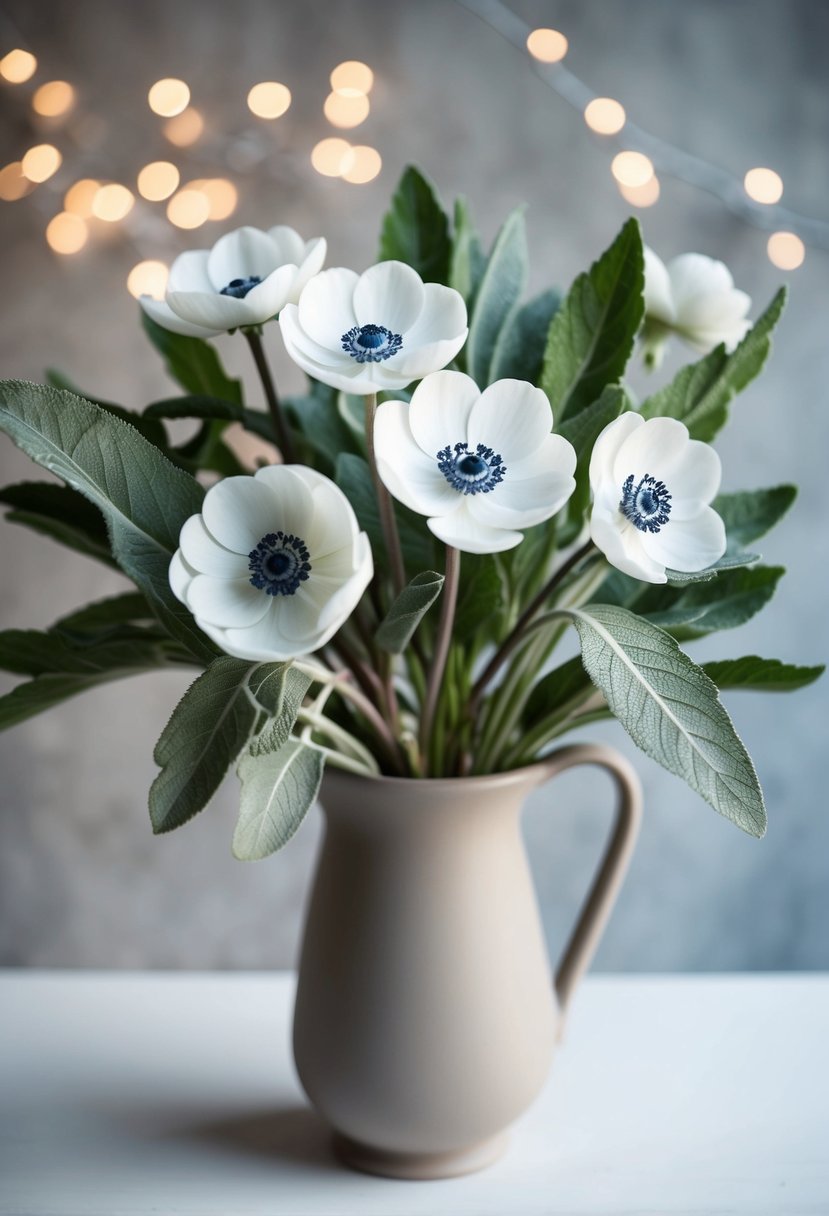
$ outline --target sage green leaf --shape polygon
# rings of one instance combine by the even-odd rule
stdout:
[[[731,354],[727,354],[722,343],[698,362],[682,368],[672,382],[642,403],[641,412],[646,419],[661,416],[677,418],[687,426],[692,438],[710,442],[726,422],[729,402],[759,374],[771,350],[771,334],[782,312],[786,297],[786,289],[781,287],[766,310]]]
[[[344,492],[352,505],[361,528],[368,534],[375,557],[386,552],[374,488],[368,463],[360,456],[350,453],[342,453],[336,461],[335,482]],[[394,507],[406,566],[418,569],[428,568],[433,564],[435,546],[422,518],[395,502]]]
[[[218,658],[194,681],[176,707],[154,750],[154,759],[161,769],[150,788],[149,807],[154,833],[163,833],[183,825],[207,805],[228,771],[250,739],[260,711],[248,688],[248,681],[255,676],[264,679],[273,667],[284,668],[285,664],[261,664],[223,656]]]
[[[434,187],[415,167],[409,166],[404,171],[382,224],[379,260],[398,260],[406,263],[416,270],[424,282],[447,283],[451,248],[449,237],[448,219],[440,203]]]
[[[785,571],[782,567],[753,566],[732,570],[724,570],[711,582],[696,582],[675,590],[659,587],[649,591],[636,604],[636,612],[656,625],[675,633],[681,630],[683,638],[699,637],[717,630],[734,628],[746,622],[759,612],[773,596],[780,578]]]
[[[673,637],[624,609],[606,605],[592,605],[588,608],[567,610],[579,633],[584,665],[612,711],[636,744],[667,770],[682,778],[714,808],[751,835],[762,837],[766,828],[766,814],[761,789],[752,763],[718,697],[715,683],[681,651]]]
[[[0,382],[0,426],[25,453],[83,495],[101,511],[106,519],[112,552],[121,569],[136,582],[167,629],[202,659],[213,658],[217,649],[198,628],[189,612],[174,597],[168,582],[169,561],[177,547],[179,532],[186,519],[199,512],[205,492],[191,476],[175,467],[129,425],[68,392],[22,382]]]
[[[449,285],[461,294],[470,310],[478,290],[487,262],[466,201],[459,197],[454,206],[454,230],[450,260]]]
[[[759,490],[719,495],[711,504],[713,508],[722,518],[726,528],[729,550],[752,543],[772,529],[787,512],[797,496],[797,487],[786,484]]]
[[[57,633],[28,630],[10,630],[0,633],[0,669],[33,677],[0,698],[0,729],[6,729],[71,697],[102,684],[145,671],[181,665],[182,658],[175,644],[155,633],[134,631],[128,639],[107,638],[101,642],[74,645],[65,637]]]
[[[517,208],[506,219],[495,241],[477,290],[469,324],[469,334],[466,345],[466,364],[468,372],[482,390],[490,382],[490,368],[493,351],[500,333],[508,317],[524,290],[528,274],[528,255],[523,208]]]
[[[284,672],[277,676],[265,676],[260,680],[255,676],[251,681],[251,690],[257,700],[267,710],[268,719],[250,743],[249,751],[252,757],[278,751],[288,740],[311,682],[310,676],[286,663]]]
[[[503,578],[497,561],[491,554],[465,554],[462,561],[460,584],[455,618],[454,633],[456,638],[467,644],[484,624],[488,625],[490,635],[494,632],[505,609],[507,597]],[[526,539],[515,551],[519,550],[527,543]]]
[[[263,410],[244,407],[235,402],[201,394],[192,394],[181,397],[164,399],[147,406],[143,416],[150,419],[187,419],[222,420],[238,423],[246,429],[271,443],[275,442],[272,422],[269,414]]]
[[[176,334],[156,324],[142,309],[141,318],[144,329],[152,343],[164,358],[169,374],[190,394],[213,397],[241,405],[243,400],[241,382],[227,375],[213,346],[203,339]]]
[[[445,581],[443,575],[434,571],[425,571],[416,575],[397,597],[377,629],[375,637],[377,643],[382,649],[398,655],[405,650],[425,614],[438,597]]]
[[[5,517],[8,522],[23,524],[77,552],[113,567],[118,566],[111,554],[105,520],[100,511],[76,491],[67,486],[41,482],[24,482],[0,489],[0,503],[12,508]]]
[[[727,551],[716,563],[699,571],[693,572],[676,571],[666,567],[666,575],[668,584],[673,587],[681,587],[692,583],[709,582],[725,571],[755,565],[760,559],[760,555],[746,550],[739,549],[732,552]]]
[[[311,391],[306,397],[286,399],[286,403],[298,428],[316,452],[323,458],[327,465],[327,472],[332,472],[340,452],[361,452],[365,413],[365,406],[362,398],[357,398],[359,443],[355,443],[351,427],[344,420],[338,408],[338,391],[311,379]]]
[[[86,393],[80,389],[65,375],[54,369],[47,369],[46,380],[50,386],[68,391],[98,406],[105,411],[129,423],[145,438],[166,454],[166,434],[164,428],[157,421],[146,418],[146,414],[139,414],[119,405]]]
[[[637,219],[631,218],[625,224],[614,242],[590,269],[576,279],[550,326],[540,384],[549,398],[557,424],[585,409],[599,398],[606,386],[619,380],[627,363],[643,316],[644,258],[641,234]]]
[[[523,720],[525,727],[529,727],[541,720],[555,715],[562,714],[578,706],[586,697],[594,693],[594,686],[587,674],[580,658],[576,656],[543,676],[534,687],[524,709]]]
[[[787,664],[775,659],[764,659],[757,656],[745,656],[734,660],[713,661],[703,665],[703,670],[720,689],[744,689],[769,692],[786,692],[796,690],[814,682],[825,670],[825,665],[803,666]]]
[[[51,628],[56,631],[85,634],[123,625],[129,625],[154,621],[153,614],[144,596],[136,592],[128,592],[91,603],[60,618]]]
[[[631,407],[624,389],[618,385],[608,385],[597,400],[578,413],[565,420],[554,428],[561,436],[569,441],[576,451],[577,461],[575,475],[576,486],[563,511],[564,534],[559,541],[563,546],[580,533],[590,501],[589,467],[594,445],[600,433],[625,410]]]
[[[282,848],[292,837],[317,797],[325,763],[321,750],[292,737],[277,751],[255,756],[248,752],[241,757],[237,770],[242,783],[240,812],[233,840],[233,855],[240,860],[259,860]]]
[[[505,322],[498,336],[492,355],[488,377],[489,384],[501,378],[516,378],[535,384],[540,380],[547,335],[553,318],[561,303],[559,292],[549,288],[520,307],[514,309]]]

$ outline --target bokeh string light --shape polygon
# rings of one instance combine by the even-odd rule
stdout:
[[[589,128],[603,136],[624,138],[624,151],[637,152],[649,160],[655,173],[639,186],[630,184],[612,171],[621,195],[634,206],[651,206],[659,197],[659,175],[676,178],[719,198],[735,215],[759,228],[776,229],[766,246],[770,260],[779,268],[794,269],[804,261],[806,244],[829,250],[829,222],[792,211],[778,204],[783,192],[783,180],[774,170],[762,168],[751,169],[742,181],[734,175],[659,138],[628,120],[622,105],[611,98],[600,97],[561,63],[568,50],[566,37],[555,30],[534,30],[502,0],[458,0],[459,4],[477,16],[520,51],[529,53],[535,73],[564,100],[582,114]],[[614,114],[618,125],[605,121],[602,114]]]
[[[0,60],[0,76],[9,83],[14,84],[24,83],[32,77],[37,69],[37,60],[33,54],[23,49],[18,48],[10,51]]]

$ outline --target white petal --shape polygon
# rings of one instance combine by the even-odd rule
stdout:
[[[313,526],[314,506],[311,488],[299,472],[300,466],[270,465],[258,470],[253,479],[258,491],[266,499],[269,524],[268,532],[280,531],[298,536],[308,546],[308,533]]]
[[[243,476],[233,476],[225,478],[209,489],[204,500],[202,514],[207,528],[214,538],[226,548],[242,554],[249,554],[266,534],[278,530],[281,524],[274,517],[274,494],[255,477]]]
[[[213,337],[223,331],[194,324],[185,320],[177,315],[165,301],[158,301],[147,295],[143,295],[138,298],[142,309],[156,324],[174,333],[206,339]]]
[[[670,279],[672,296],[677,317],[681,317],[687,301],[700,294],[707,294],[730,291],[734,287],[732,275],[724,263],[697,253],[687,253],[674,258],[666,268]]]
[[[167,291],[182,291],[211,292],[215,290],[209,277],[207,268],[209,255],[209,250],[190,250],[182,253],[176,257],[171,266],[167,283]]]
[[[406,331],[404,339],[404,350],[432,344],[441,341],[451,341],[463,335],[465,340],[467,329],[467,311],[465,302],[459,292],[444,285],[426,282],[423,286],[423,306],[417,319]]]
[[[195,571],[216,578],[230,579],[248,577],[248,555],[226,549],[216,541],[206,527],[201,515],[194,515],[189,518],[182,527],[179,542],[182,556]]]
[[[278,265],[292,263],[298,266],[302,263],[305,255],[305,243],[300,235],[291,227],[284,225],[277,225],[267,230],[267,234],[274,246],[278,260]]]
[[[245,325],[256,324],[253,313],[246,300],[222,295],[218,292],[209,293],[197,292],[168,292],[166,299],[172,310],[183,319],[193,324],[221,331],[238,328]]]
[[[711,446],[700,441],[690,440],[674,462],[665,465],[661,475],[672,498],[671,520],[685,518],[698,513],[700,506],[709,503],[718,492],[721,480],[721,462],[718,454]]]
[[[376,324],[389,329],[392,333],[404,335],[419,318],[424,306],[424,286],[417,272],[404,263],[397,261],[388,261],[376,264],[361,275],[353,293],[353,304],[357,325]]]
[[[647,420],[630,434],[619,448],[613,466],[613,478],[619,487],[620,493],[627,476],[633,474],[636,479],[648,474],[661,480],[664,469],[672,466],[681,456],[688,442],[688,432],[684,424],[673,418],[659,417]]]
[[[189,567],[178,549],[171,559],[168,575],[170,586],[177,599],[186,604],[186,593],[191,581],[196,575],[196,571]]]
[[[293,304],[297,302],[306,284],[321,270],[327,251],[327,241],[323,238],[317,238],[308,242],[303,251],[298,263],[298,271],[289,299]]]
[[[297,267],[291,263],[278,268],[259,284],[250,290],[243,301],[256,319],[256,323],[263,323],[274,317],[281,311],[292,292],[297,273]]]
[[[543,475],[522,480],[511,478],[508,473],[504,480],[491,491],[469,497],[469,510],[478,519],[493,526],[521,529],[529,527],[548,519],[560,509],[573,493],[575,482],[571,476],[564,476],[553,469]]]
[[[335,375],[346,374],[350,369],[356,376],[361,370],[360,365],[343,351],[341,344],[336,347],[324,347],[312,338],[300,325],[297,306],[289,303],[281,311],[279,315],[280,330],[288,352],[297,363],[304,368],[307,362],[310,366],[328,367]]]
[[[726,329],[743,320],[751,305],[750,297],[745,293],[736,289],[726,292],[701,293],[686,300],[676,323],[678,329],[706,330],[715,331]]]
[[[569,479],[574,475],[577,461],[575,450],[570,442],[559,435],[551,434],[546,436],[533,452],[518,460],[512,459],[509,466],[509,482],[540,476],[554,472],[560,476]]]
[[[222,628],[246,628],[260,620],[268,610],[270,598],[265,591],[253,587],[248,578],[230,580],[198,575],[190,584],[187,593],[187,604],[197,620]]]
[[[405,339],[402,349],[383,363],[375,366],[383,368],[386,374],[398,375],[402,380],[401,387],[415,380],[421,379],[446,367],[456,356],[464,344],[468,331],[464,330],[455,337],[421,346],[409,348]]]
[[[531,454],[552,432],[553,416],[546,393],[525,381],[504,378],[486,388],[472,410],[469,418],[468,435],[471,451],[479,443],[492,448],[502,456],[504,462],[508,467],[511,460],[519,460]]]
[[[400,401],[387,401],[379,406],[375,419],[374,442],[379,474],[390,493],[405,505],[420,514],[435,515],[457,508],[459,495],[449,484],[439,469],[436,458],[428,456],[416,441],[410,427],[410,406]]]
[[[352,543],[359,529],[354,511],[347,497],[337,485],[323,474],[303,465],[271,465],[259,470],[255,475],[255,480],[268,487],[274,497],[274,516],[284,521],[278,525],[283,530],[300,536],[309,550],[313,564],[333,550]]]
[[[615,485],[616,481],[614,470],[615,461],[621,447],[636,430],[645,425],[645,420],[635,412],[627,411],[611,422],[601,431],[594,444],[589,467],[589,481],[594,497],[598,494],[601,486],[611,482]]]
[[[300,641],[286,637],[279,624],[280,609],[285,602],[296,597],[264,597],[271,601],[264,616],[249,628],[233,628],[225,630],[215,638],[226,652],[238,657],[266,661],[285,661],[309,652]]]
[[[752,327],[750,320],[744,320],[731,323],[715,331],[702,329],[678,331],[687,344],[693,349],[704,354],[709,352],[722,342],[727,352],[732,352],[743,339]]]
[[[665,583],[667,579],[664,566],[645,554],[639,539],[643,534],[625,519],[618,510],[612,513],[593,508],[590,523],[590,534],[593,541],[613,566],[632,577],[651,583]]]
[[[427,519],[427,525],[434,534],[445,543],[464,552],[484,554],[503,551],[513,548],[523,540],[523,533],[501,528],[494,528],[483,523],[469,512],[467,503],[461,503],[460,507],[450,514]]]
[[[642,533],[642,546],[649,557],[669,568],[686,572],[695,572],[706,568],[722,557],[726,547],[726,536],[723,521],[711,507],[703,507],[697,516],[687,519],[674,519],[673,515],[657,534]]]
[[[675,318],[675,311],[672,296],[671,283],[666,266],[658,256],[649,248],[645,246],[644,253],[645,281],[644,286],[645,313],[651,316],[670,324]]]
[[[456,371],[439,371],[425,377],[415,390],[408,411],[408,424],[411,435],[426,455],[434,460],[443,447],[468,440],[467,427],[473,408],[480,397],[480,391],[472,378]]]
[[[267,233],[248,225],[220,237],[210,252],[207,265],[207,273],[215,291],[219,292],[234,280],[257,276],[263,280],[279,266],[279,254],[276,244]]]
[[[299,328],[321,347],[342,354],[342,336],[357,324],[353,303],[354,292],[358,281],[358,274],[346,268],[334,268],[322,272],[311,279],[301,293],[297,308],[296,318]]]

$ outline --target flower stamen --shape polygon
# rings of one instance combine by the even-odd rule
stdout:
[[[452,488],[465,495],[490,492],[502,481],[507,470],[503,463],[501,455],[494,453],[493,449],[481,443],[478,444],[475,452],[469,452],[467,443],[458,442],[453,448],[448,445],[437,453],[438,467]]]
[[[308,579],[311,569],[308,550],[301,538],[280,531],[264,535],[249,556],[250,582],[255,588],[263,590],[270,596],[293,595],[303,581]]]
[[[634,475],[630,474],[624,481],[619,508],[621,512],[635,527],[644,532],[657,533],[669,521],[672,497],[664,483],[647,474],[634,486]]]
[[[245,278],[239,278],[231,280],[224,288],[222,288],[219,294],[239,299],[244,299],[251,290],[262,282],[261,276],[253,275]]]
[[[400,351],[403,343],[402,335],[392,333],[388,328],[374,324],[367,324],[360,327],[354,327],[342,335],[341,342],[342,348],[360,364],[382,362]]]

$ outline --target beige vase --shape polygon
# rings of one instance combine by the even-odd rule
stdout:
[[[487,1166],[506,1148],[508,1127],[531,1103],[544,1085],[567,1003],[594,952],[618,892],[635,841],[642,809],[637,775],[620,755],[604,747],[573,745],[523,770],[477,778],[422,780],[360,777],[336,770],[326,773],[321,795],[327,825],[307,916],[294,1018],[294,1054],[299,1076],[310,1101],[333,1129],[338,1152],[350,1165],[370,1172],[402,1178],[446,1178]],[[563,770],[579,764],[600,765],[612,774],[619,794],[610,841],[553,981],[520,827],[520,811],[529,793]]]

